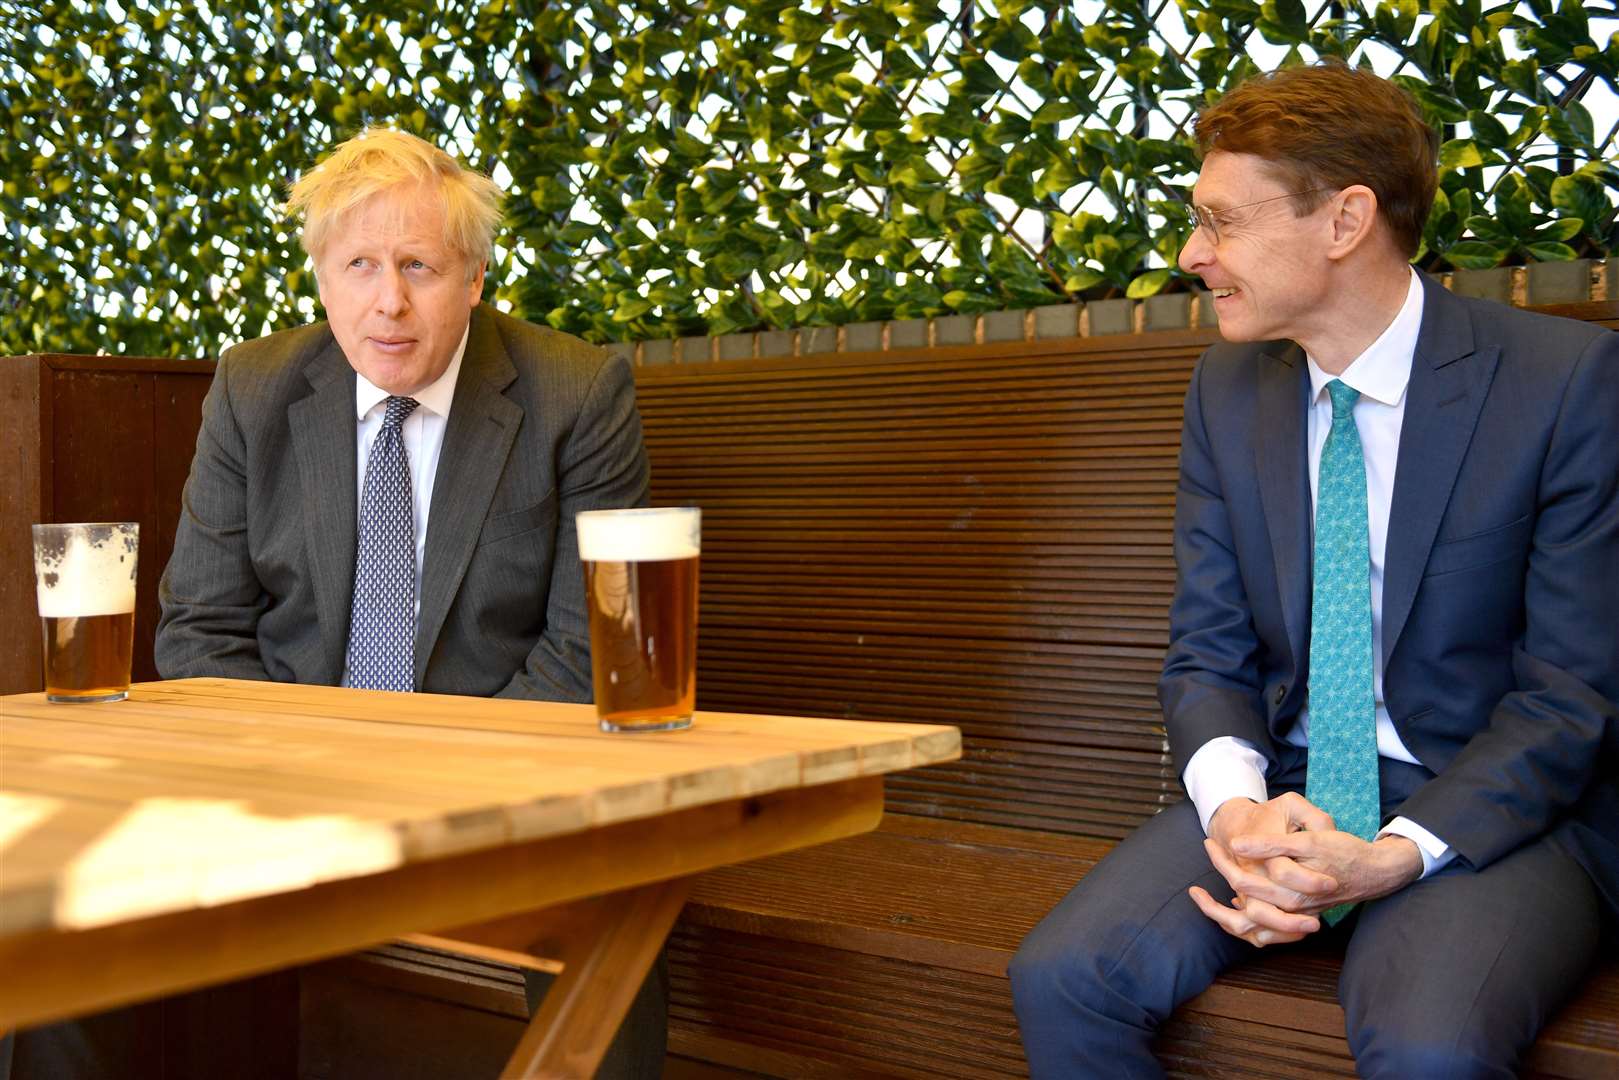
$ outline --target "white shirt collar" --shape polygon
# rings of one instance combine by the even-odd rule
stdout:
[[[431,384],[410,396],[415,399],[420,407],[441,416],[447,415],[452,404],[456,382],[470,332],[470,319],[468,326],[446,370]],[[356,418],[363,421],[370,412],[391,395],[373,384],[362,374],[356,372]]]
[[[1336,377],[1363,396],[1389,406],[1400,404],[1406,390],[1421,324],[1424,304],[1424,291],[1419,274],[1412,268],[1406,299],[1401,309],[1383,333],[1338,376],[1325,373],[1312,357],[1307,356],[1312,402],[1320,401],[1327,384]]]

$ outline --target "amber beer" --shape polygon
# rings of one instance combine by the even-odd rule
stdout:
[[[576,520],[588,605],[594,692],[601,729],[608,731],[655,731],[689,727],[694,709],[701,511],[694,507],[581,512]]]
[[[126,698],[130,684],[139,528],[137,523],[80,523],[33,525],[37,604],[42,626],[45,689],[48,701],[69,703],[114,701]]]

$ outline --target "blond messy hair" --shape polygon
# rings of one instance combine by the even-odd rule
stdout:
[[[290,187],[284,210],[289,217],[302,217],[301,244],[318,267],[334,226],[378,195],[416,187],[437,196],[444,210],[444,245],[466,258],[469,279],[490,257],[495,229],[500,221],[503,193],[490,178],[460,165],[451,155],[414,135],[374,126],[338,146]]]

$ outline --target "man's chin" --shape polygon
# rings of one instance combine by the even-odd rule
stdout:
[[[382,353],[368,346],[362,349],[363,358],[361,362],[352,365],[357,372],[378,388],[394,396],[408,396],[432,380],[422,381],[423,366],[413,352],[402,355]]]

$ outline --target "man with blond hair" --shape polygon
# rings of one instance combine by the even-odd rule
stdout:
[[[1329,63],[1285,69],[1247,82],[1201,113],[1194,128],[1204,157],[1180,265],[1207,285],[1223,338],[1199,361],[1186,396],[1175,526],[1178,577],[1160,692],[1172,756],[1190,797],[1161,811],[1103,859],[1029,936],[1010,965],[1013,997],[1034,1077],[1162,1077],[1152,1038],[1174,1009],[1259,949],[1332,934],[1346,949],[1338,990],[1357,1071],[1363,1078],[1510,1077],[1540,1029],[1579,982],[1619,904],[1619,438],[1619,334],[1453,295],[1411,268],[1435,191],[1437,136],[1401,89],[1369,72]]]
[[[207,399],[171,559],[161,581],[156,663],[164,678],[213,676],[410,691],[584,702],[592,699],[587,614],[574,522],[578,511],[643,505],[648,495],[648,469],[628,363],[582,341],[479,305],[502,197],[495,184],[414,135],[373,128],[344,143],[293,185],[286,209],[303,221],[302,242],[313,263],[326,321],[242,344],[222,355]],[[664,1055],[664,974],[660,964],[643,989],[602,1067],[602,1076],[658,1076]],[[82,1039],[43,1074],[116,1075],[120,1062]],[[550,977],[531,974],[531,1008]]]
[[[494,184],[415,136],[372,129],[343,144],[293,185],[287,209],[304,220],[302,241],[313,262],[326,321],[243,344],[223,355],[208,398],[171,561],[162,582],[156,661],[165,678],[208,675],[434,692],[588,702],[591,692],[586,608],[573,521],[577,511],[641,504],[647,497],[648,474],[629,365],[577,339],[516,320],[479,304],[501,196]],[[383,484],[381,446],[409,483]]]

